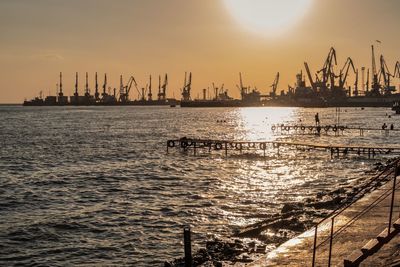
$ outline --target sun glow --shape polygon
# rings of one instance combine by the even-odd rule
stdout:
[[[271,35],[281,33],[292,26],[304,16],[310,8],[313,0],[223,0],[228,10],[235,19],[246,28],[259,34]]]

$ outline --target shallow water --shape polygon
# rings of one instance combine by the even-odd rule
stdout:
[[[182,256],[182,226],[188,224],[192,225],[194,242],[197,248],[209,235],[228,236],[235,230],[281,209],[284,203],[302,200],[319,192],[346,185],[357,179],[378,160],[350,156],[344,159],[332,159],[327,151],[314,152],[282,150],[279,158],[274,151],[269,151],[268,157],[234,156],[226,158],[217,154],[196,157],[175,151],[166,152],[166,139],[189,137],[246,140],[282,140],[329,144],[399,144],[400,133],[392,132],[388,138],[381,132],[366,132],[361,138],[358,131],[345,132],[344,136],[278,135],[272,133],[271,125],[277,123],[301,123],[313,125],[315,112],[319,112],[322,125],[335,123],[335,109],[267,108],[238,108],[188,109],[161,107],[36,107],[0,106],[0,265],[22,264],[65,265],[100,265],[160,266],[166,260]],[[379,127],[385,122],[400,127],[400,116],[387,117],[392,111],[382,108],[341,108],[340,123],[344,125]],[[227,121],[220,124],[217,120]]]

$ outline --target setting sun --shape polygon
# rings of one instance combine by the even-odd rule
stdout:
[[[266,35],[276,34],[277,32],[281,33],[283,29],[286,29],[296,23],[309,9],[312,3],[312,0],[282,0],[278,1],[272,0],[224,0],[225,5],[233,17],[246,28],[252,31]]]

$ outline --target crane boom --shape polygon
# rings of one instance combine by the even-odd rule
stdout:
[[[163,95],[164,100],[166,97],[166,91],[168,83],[168,77],[166,73],[165,76],[163,87],[162,85],[163,93],[162,93]]]
[[[314,91],[316,91],[316,89],[317,89],[313,80],[312,77],[309,67],[307,63],[308,62],[304,62],[304,64],[307,74],[308,77],[312,88],[313,88]]]
[[[341,70],[340,73],[339,77],[340,77],[339,83],[339,87],[342,88],[345,84],[346,80],[348,76],[348,72],[350,68],[350,66],[355,74],[356,72],[352,59],[349,57],[348,57],[345,64]],[[345,73],[343,78],[342,75],[343,77],[343,72],[345,69]]]
[[[400,62],[398,61],[397,60],[394,71],[393,76],[394,77],[400,78]]]
[[[276,76],[272,85],[271,84],[272,90],[272,97],[275,98],[276,96],[276,91],[278,86],[280,74],[279,71],[276,75]]]
[[[371,46],[372,50],[372,74],[373,76],[377,75],[376,65],[375,58],[374,47],[373,45]]]

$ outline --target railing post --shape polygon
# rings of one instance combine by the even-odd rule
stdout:
[[[334,226],[334,218],[336,217],[332,217],[331,222],[331,226],[330,239],[329,250],[328,267],[332,266],[331,265],[332,249],[333,238]]]
[[[388,228],[388,236],[390,233],[392,221],[392,216],[394,203],[395,193],[396,181],[398,173],[398,164],[396,164],[394,168],[394,175],[393,184],[392,193],[390,209],[389,219]]]
[[[317,238],[318,229],[318,225],[316,225],[315,228],[314,240],[313,251],[312,266],[313,267],[315,266],[316,254]]]
[[[185,267],[192,267],[192,261],[191,242],[191,235],[190,226],[185,226],[184,229],[184,245],[185,263]]]

